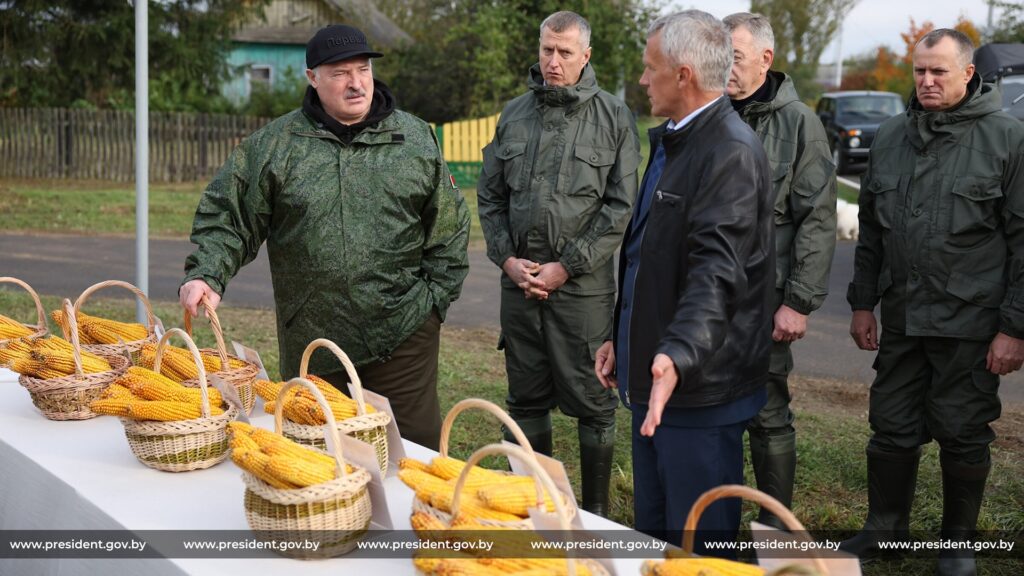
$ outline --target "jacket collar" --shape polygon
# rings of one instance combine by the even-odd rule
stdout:
[[[766,84],[770,84],[773,89],[765,101],[753,101],[744,106],[740,112],[743,117],[756,117],[768,115],[793,102],[799,101],[795,86],[791,78],[784,73],[771,70],[767,73],[770,78],[766,80]]]
[[[949,110],[937,111],[928,111],[923,109],[915,93],[911,94],[907,111],[904,118],[904,125],[908,138],[917,149],[922,149],[935,138],[941,135],[960,136],[979,118],[1001,110],[1001,100],[995,85],[983,83],[980,76],[976,72],[968,84],[968,90],[964,100],[957,106]]]
[[[575,108],[583,104],[593,97],[600,91],[592,65],[588,63],[582,71],[580,79],[574,86],[545,86],[539,63],[530,67],[528,79],[528,88],[533,92],[538,103],[553,107]]]
[[[686,146],[688,141],[694,137],[701,138],[706,127],[719,122],[726,116],[734,113],[731,102],[727,97],[723,96],[712,104],[685,126],[677,130],[662,135],[662,141],[666,148],[666,154],[672,154]]]

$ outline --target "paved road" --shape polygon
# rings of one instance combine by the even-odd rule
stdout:
[[[134,280],[134,241],[129,238],[62,236],[57,235],[27,236],[0,234],[0,275],[13,275],[26,280],[40,293],[62,295],[75,298],[88,286],[106,279]],[[846,287],[852,275],[854,242],[839,242],[830,283],[830,294],[821,310],[811,316],[808,336],[795,344],[796,372],[807,376],[835,378],[862,383],[870,382],[874,376],[871,366],[874,354],[858,350],[848,335],[849,310],[845,302]],[[470,274],[464,286],[462,297],[453,305],[447,319],[452,326],[498,328],[498,271],[480,250],[471,250],[470,255]],[[153,240],[150,244],[150,293],[155,300],[175,300],[184,260],[192,248],[186,240]],[[273,308],[272,292],[266,255],[262,251],[258,258],[243,270],[230,284],[224,301],[226,305]],[[1024,374],[1018,373],[1002,379],[1001,396],[1007,400],[1024,403]],[[176,319],[163,319],[170,325]]]

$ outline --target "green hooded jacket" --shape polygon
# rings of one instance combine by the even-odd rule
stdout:
[[[559,290],[572,294],[589,295],[614,293],[616,285],[613,259],[630,216],[637,189],[637,170],[640,162],[639,141],[634,118],[623,101],[599,89],[592,66],[585,66],[578,83],[569,87],[545,86],[538,64],[530,68],[527,93],[510,101],[503,110],[493,141],[484,148],[484,162],[478,192],[479,215],[487,246],[487,256],[500,267],[512,255],[542,263],[560,261],[570,278]],[[512,288],[516,287],[503,273],[502,285]]]
[[[1002,111],[998,90],[974,76],[964,102],[951,110],[931,112],[923,110],[914,95],[907,113],[883,122],[872,145],[860,195],[860,235],[855,257],[855,273],[846,296],[853,310],[873,310],[880,299],[883,326],[911,336],[937,336],[979,340],[993,339],[997,331],[1016,338],[1024,338],[1024,125]]]
[[[234,151],[201,197],[194,221],[191,239],[198,247],[185,263],[185,281],[200,278],[222,295],[237,270],[254,259],[266,240],[274,291],[282,378],[297,375],[301,354],[310,341],[321,336],[336,342],[356,365],[387,359],[395,348],[418,329],[434,309],[443,320],[450,303],[457,298],[468,269],[469,211],[446,166],[431,128],[421,120],[398,109],[373,126],[363,129],[348,147],[298,109],[279,118],[249,136]],[[332,356],[323,353],[313,356],[309,371],[321,374],[339,371],[340,365]]]
[[[763,145],[771,166],[775,198],[774,209],[776,256],[776,288],[783,291],[782,303],[805,315],[819,308],[828,294],[828,283],[836,242],[836,185],[835,170],[825,131],[819,119],[798,97],[792,80],[783,73],[771,71],[778,83],[777,92],[769,102],[751,102],[739,112],[743,120],[754,129]]]

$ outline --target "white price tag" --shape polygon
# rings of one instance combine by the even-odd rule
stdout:
[[[369,472],[371,479],[368,488],[371,500],[372,513],[371,522],[373,529],[392,530],[393,526],[387,503],[386,495],[374,447],[360,440],[344,435],[340,435],[343,446],[343,457],[347,462],[365,469]],[[327,438],[330,444],[330,437],[328,433]]]
[[[225,401],[230,405],[235,407],[239,413],[237,420],[246,423],[250,422],[247,416],[243,403],[238,394],[236,388],[219,377],[214,375],[208,375],[207,379],[210,386],[214,387],[218,390]]]
[[[236,356],[249,362],[256,364],[259,368],[259,372],[257,378],[266,380],[270,380],[258,352],[253,349],[247,347],[243,344],[236,341],[232,341],[232,345],[235,352]]]

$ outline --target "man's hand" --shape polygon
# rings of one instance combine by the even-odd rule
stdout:
[[[208,300],[211,308],[216,309],[221,299],[220,295],[215,292],[206,282],[200,279],[194,279],[183,284],[179,289],[179,300],[183,308],[193,317],[198,317],[198,307],[204,295]],[[205,309],[203,313],[205,317]]]
[[[995,374],[1002,376],[1020,369],[1024,363],[1024,340],[1011,337],[1001,332],[996,335],[991,344],[986,359],[986,369]]]
[[[547,299],[550,293],[561,287],[569,278],[568,274],[561,263],[556,261],[543,264],[538,267],[536,275],[528,279],[528,282],[520,285],[526,293],[526,298],[537,298],[541,300]]]
[[[806,333],[807,321],[807,315],[800,313],[785,305],[781,305],[776,312],[774,316],[774,326],[772,336],[773,340],[777,342],[793,342],[803,337]]]
[[[618,387],[615,371],[616,362],[613,341],[605,341],[598,350],[595,356],[595,372],[598,379],[605,389],[614,388]]]
[[[650,437],[654,435],[656,427],[660,425],[663,410],[678,382],[678,376],[675,365],[669,356],[660,353],[655,356],[651,369],[653,382],[648,404],[648,412],[640,431],[641,435]]]
[[[524,283],[529,283],[530,280],[534,279],[533,275],[539,271],[540,265],[527,259],[522,259],[514,257],[509,257],[502,266],[502,269],[514,284],[522,288]]]
[[[850,333],[858,347],[863,350],[873,351],[878,350],[879,346],[877,323],[873,311],[865,310],[854,310],[852,316]]]

